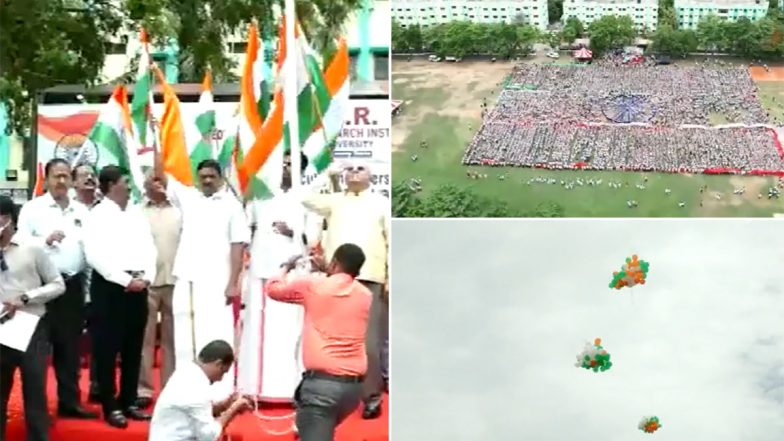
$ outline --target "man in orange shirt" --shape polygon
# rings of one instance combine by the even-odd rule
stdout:
[[[305,370],[303,377],[295,393],[296,425],[299,432],[300,441],[332,441],[336,427],[358,407],[362,393],[362,383],[367,370],[367,359],[365,343],[372,294],[363,284],[356,280],[365,261],[365,256],[361,248],[353,244],[343,244],[336,249],[331,261],[325,270],[327,275],[311,275],[286,281],[286,276],[296,265],[297,257],[284,264],[283,274],[266,282],[266,291],[271,299],[284,302],[300,304],[304,306],[303,347],[303,362]]]

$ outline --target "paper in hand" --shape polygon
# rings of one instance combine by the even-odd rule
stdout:
[[[27,348],[39,322],[40,318],[36,315],[21,311],[16,311],[14,316],[0,325],[0,344],[18,350],[22,352],[26,352]]]

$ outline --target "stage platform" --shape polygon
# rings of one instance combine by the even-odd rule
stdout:
[[[53,417],[53,423],[50,433],[52,441],[85,441],[92,440],[115,441],[147,441],[149,423],[131,422],[127,429],[117,429],[109,426],[101,420],[90,421],[62,420]],[[231,423],[224,441],[286,441],[295,439],[294,434],[276,435],[274,433],[285,432],[291,425],[293,420],[267,421],[259,420],[255,415],[249,413],[240,416]],[[335,441],[388,441],[388,396],[384,396],[383,416],[374,420],[362,420],[360,408],[338,428]],[[17,371],[9,405],[9,420],[6,441],[25,441],[25,433],[21,391],[21,380]],[[56,416],[56,384],[53,371],[50,366],[47,384],[50,415]],[[286,415],[292,412],[291,407],[278,405],[263,410],[264,415]],[[88,385],[88,370],[82,370],[81,383],[82,394],[85,402]],[[98,405],[85,405],[90,409],[98,411]]]

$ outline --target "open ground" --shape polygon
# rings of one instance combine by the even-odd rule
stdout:
[[[512,207],[521,211],[531,210],[542,202],[555,202],[564,207],[566,217],[671,217],[734,216],[767,217],[784,211],[781,199],[767,199],[767,188],[777,185],[777,178],[769,177],[726,175],[719,176],[658,173],[563,171],[508,167],[466,167],[461,164],[463,153],[481,124],[481,105],[483,101],[492,106],[501,90],[503,82],[515,63],[482,61],[454,63],[434,63],[419,59],[410,60],[396,59],[393,64],[393,98],[404,101],[402,112],[393,119],[393,176],[396,181],[420,180],[424,195],[443,184],[451,184],[470,189],[478,194],[506,202]],[[779,68],[768,74],[757,69],[752,71],[758,86],[762,103],[771,114],[780,120],[784,119],[784,73]],[[603,186],[575,186],[571,190],[556,184],[527,184],[536,177],[569,182],[575,181],[602,180]],[[639,206],[629,209],[626,203],[629,199],[637,201]],[[733,190],[745,186],[744,195],[734,195]],[[468,178],[468,171],[484,176],[479,179]],[[607,187],[608,182],[620,183],[620,188]],[[525,62],[545,62],[541,56]],[[714,124],[723,123],[721,116],[717,115]],[[427,141],[427,149],[420,146],[422,141]],[[637,184],[645,185],[645,190],[638,189]]]

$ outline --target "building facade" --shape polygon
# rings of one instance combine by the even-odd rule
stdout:
[[[564,0],[561,21],[565,22],[569,17],[576,17],[586,26],[596,20],[608,15],[623,16],[630,16],[638,32],[652,32],[656,30],[658,19],[658,0],[603,0],[599,1],[589,0]]]
[[[527,23],[542,30],[546,29],[549,23],[548,16],[547,0],[394,0],[392,7],[392,16],[403,27],[417,24],[424,27],[455,21],[469,21],[477,23]]]
[[[764,17],[767,15],[769,4],[768,0],[674,0],[674,6],[679,28],[684,29],[696,29],[700,20],[706,16],[713,14],[723,19],[731,21],[737,21],[740,17],[745,17],[753,21]]]

